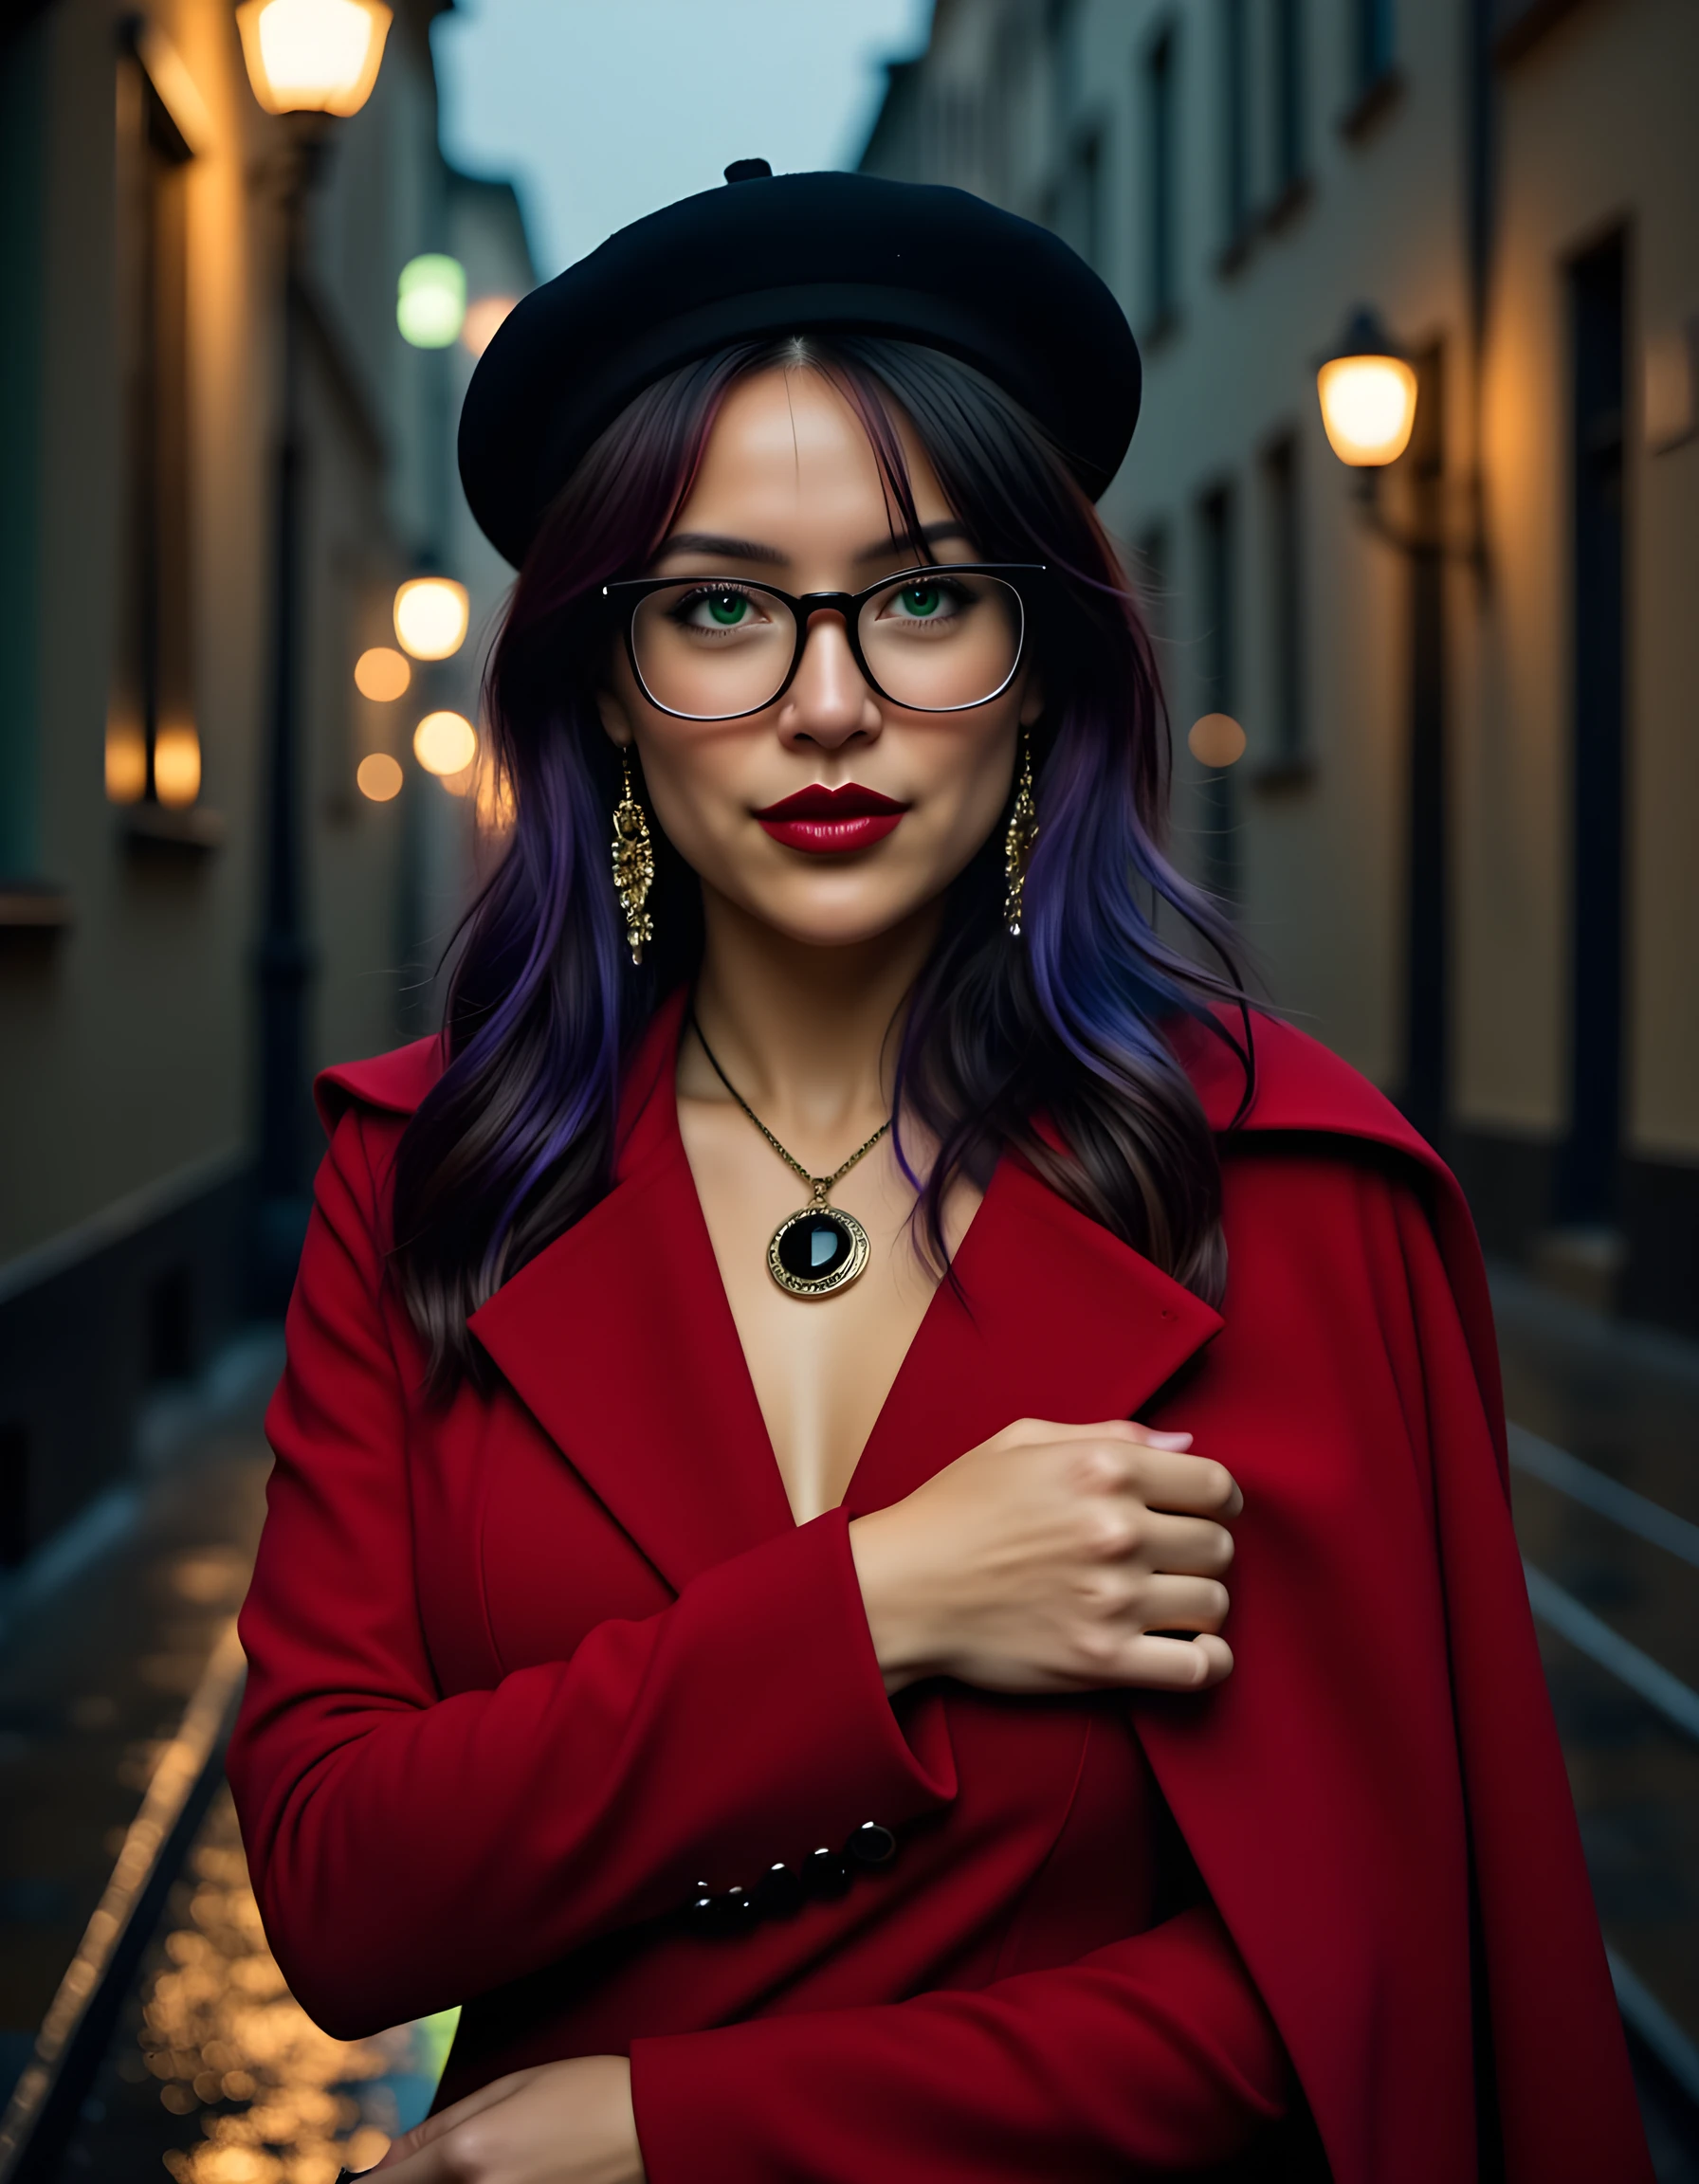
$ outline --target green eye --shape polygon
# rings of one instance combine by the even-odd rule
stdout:
[[[711,618],[718,626],[728,627],[736,626],[743,620],[748,609],[748,601],[742,593],[729,592],[708,595],[707,604]]]
[[[935,585],[913,585],[904,588],[901,597],[908,613],[917,617],[929,617],[937,614],[943,596],[941,588]]]

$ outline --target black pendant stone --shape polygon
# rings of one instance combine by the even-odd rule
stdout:
[[[854,1245],[847,1228],[829,1211],[810,1212],[793,1222],[777,1244],[777,1259],[795,1280],[812,1282],[826,1279],[838,1271],[850,1258]]]

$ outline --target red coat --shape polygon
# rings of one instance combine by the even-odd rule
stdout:
[[[332,1137],[289,1322],[289,1365],[268,1421],[279,1462],[243,1635],[252,1665],[229,1764],[266,1931],[298,1997],[329,2029],[352,2036],[457,2002],[468,2005],[442,2099],[549,2056],[627,2051],[651,2184],[1036,2184],[1196,2169],[1240,2156],[1264,2175],[1278,2143],[1305,2175],[1306,2102],[1338,2184],[1635,2184],[1651,2176],[1510,1528],[1491,1320],[1471,1224],[1452,1177],[1383,1099],[1324,1049],[1278,1023],[1258,1022],[1256,1103],[1223,1146],[1229,1294],[1218,1316],[1005,1159],[958,1256],[964,1299],[938,1291],[838,1512],[792,1523],[676,1129],[677,1005],[665,1010],[631,1077],[614,1191],[500,1290],[471,1323],[503,1377],[437,1411],[419,1396],[420,1349],[382,1275],[389,1156],[438,1065],[434,1042],[329,1073],[320,1093]],[[1235,1675],[1208,1697],[1016,1701],[938,1684],[886,1702],[859,1603],[845,1527],[1020,1415],[1084,1421],[1132,1414],[1191,1431],[1244,1486],[1232,1590]],[[898,1831],[899,1858],[834,1902],[709,1938],[683,1911],[699,1883],[722,1890],[844,1839],[867,1819]],[[1237,1103],[1237,1068],[1198,1037],[1187,1060],[1218,1128]],[[1208,1891],[1176,1914],[1159,1901],[1170,1812]]]

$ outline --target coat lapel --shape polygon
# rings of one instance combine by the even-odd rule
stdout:
[[[679,1589],[699,1572],[790,1527],[792,1518],[742,1355],[678,1129],[673,1081],[682,1001],[660,1013],[631,1070],[614,1189],[594,1209],[507,1282],[469,1321],[472,1331],[537,1420],[669,1585]]]
[[[471,1320],[471,1329],[534,1417],[666,1580],[677,1590],[703,1570],[786,1530],[793,1522],[678,1130],[673,1081],[683,1004],[676,1000],[660,1013],[630,1072],[614,1190],[506,1283]],[[1214,1311],[1090,1220],[1067,1207],[1017,1161],[1002,1160],[957,1257],[958,1284],[939,1288],[874,1427],[845,1500],[851,1516],[898,1501],[948,1462],[1022,1416],[1078,1423],[1132,1416],[1222,1324]]]
[[[886,1505],[907,1494],[947,1463],[1023,1416],[1077,1424],[1133,1416],[1221,1326],[1219,1315],[1099,1226],[1063,1203],[1019,1162],[1005,1156],[956,1257],[958,1286],[941,1285],[875,1425],[845,1501],[852,1516]]]

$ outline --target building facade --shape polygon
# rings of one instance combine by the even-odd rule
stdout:
[[[1528,1258],[1594,1301],[1699,1330],[1699,740],[1692,733],[1699,560],[1699,155],[1684,92],[1699,76],[1699,13],[1674,0],[939,0],[928,51],[896,69],[862,162],[868,172],[959,184],[1055,228],[1088,257],[1127,307],[1147,366],[1143,415],[1129,459],[1103,506],[1146,592],[1164,654],[1177,739],[1177,847],[1183,863],[1231,899],[1273,999],[1394,1094],[1460,1169],[1489,1248]],[[1316,368],[1360,304],[1375,309],[1417,373],[1416,427],[1407,453],[1366,491],[1328,450],[1316,400]],[[1245,754],[1231,767],[1201,766],[1185,745],[1189,724],[1217,711],[1243,724]]]
[[[445,0],[398,0],[375,89],[358,115],[332,126],[311,191],[294,317],[299,410],[295,791],[285,863],[298,899],[278,917],[279,787],[272,771],[284,313],[283,207],[291,126],[255,102],[229,0],[15,0],[0,21],[0,248],[11,330],[0,359],[0,1572],[19,1562],[127,1465],[136,1404],[150,1385],[189,1375],[255,1303],[255,1164],[260,1124],[260,960],[281,933],[304,991],[302,1048],[289,1094],[300,1146],[288,1219],[311,1174],[310,1067],[392,1045],[420,1019],[434,945],[465,894],[476,806],[415,766],[409,746],[422,702],[477,712],[468,654],[413,674],[409,694],[379,703],[357,694],[352,667],[366,647],[395,645],[391,601],[401,578],[432,568],[470,582],[474,628],[493,612],[504,573],[469,552],[451,448],[463,353],[411,347],[396,329],[398,272],[421,252],[460,254],[474,303],[529,286],[531,268],[512,191],[452,174],[439,152],[429,25]],[[400,763],[387,777],[360,768],[381,752]]]

